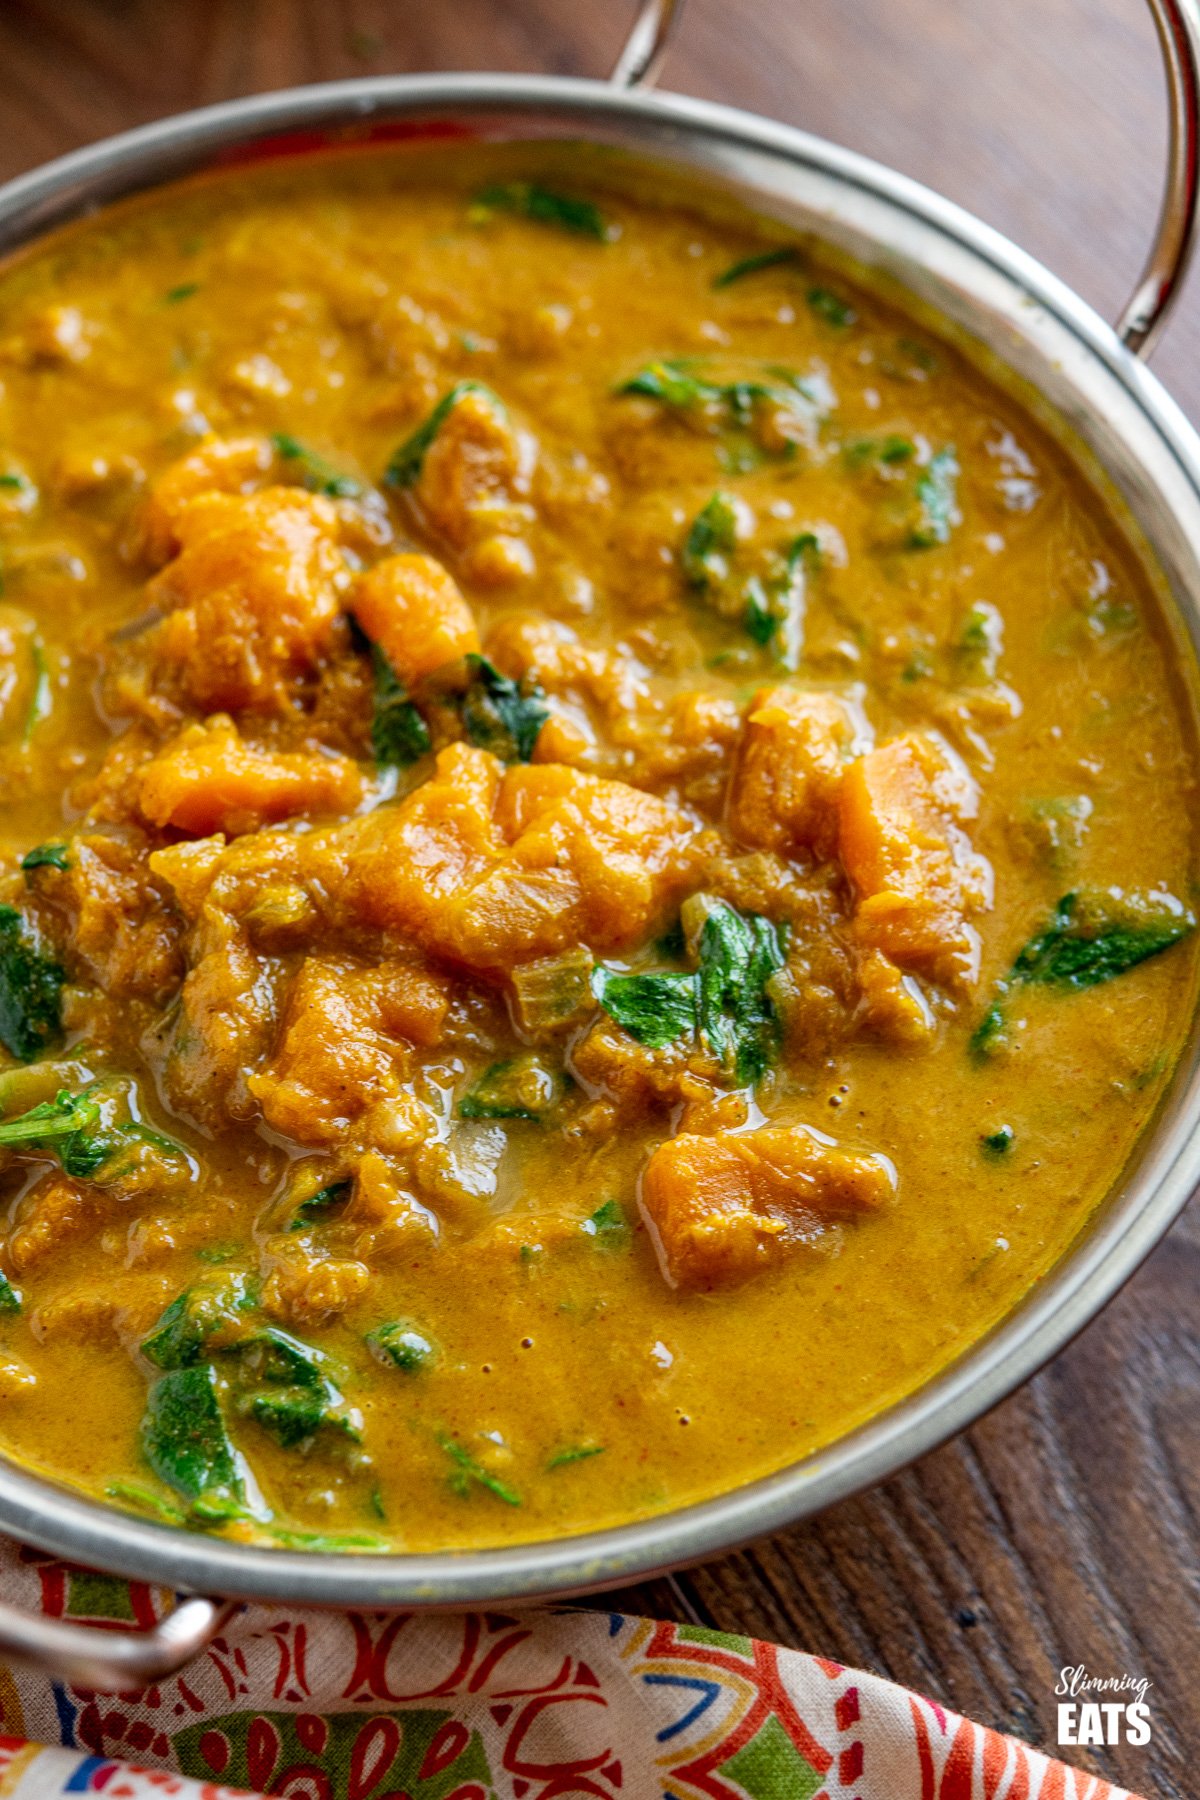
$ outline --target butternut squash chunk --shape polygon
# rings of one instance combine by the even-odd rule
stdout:
[[[841,1148],[807,1127],[798,1127],[713,1136],[680,1135],[657,1148],[642,1175],[641,1205],[654,1233],[666,1277],[676,1286],[703,1287],[744,1280],[802,1248],[818,1245],[832,1222],[877,1210],[893,1196],[896,1175],[885,1158]]]

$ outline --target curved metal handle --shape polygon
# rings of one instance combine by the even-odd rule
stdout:
[[[1167,179],[1154,242],[1138,283],[1115,328],[1128,349],[1145,359],[1150,353],[1183,283],[1195,244],[1200,196],[1200,0],[1148,0],[1160,43],[1168,86],[1169,124]],[[611,77],[613,84],[629,88],[653,85],[660,71],[672,32],[682,11],[683,0],[644,0]]]
[[[683,0],[642,0],[637,17],[609,79],[615,85],[628,88],[653,86],[660,72],[671,35],[683,8]]]
[[[148,1631],[115,1631],[27,1613],[8,1605],[0,1605],[0,1658],[50,1672],[61,1679],[93,1691],[112,1693],[132,1690],[164,1678],[182,1668],[214,1638],[237,1607],[238,1602],[222,1602],[197,1596],[184,1598],[176,1608]]]
[[[1149,0],[1160,43],[1168,86],[1169,124],[1167,181],[1154,242],[1141,277],[1118,322],[1117,331],[1128,348],[1144,358],[1149,355],[1185,277],[1196,239],[1200,150],[1200,11],[1195,0]]]

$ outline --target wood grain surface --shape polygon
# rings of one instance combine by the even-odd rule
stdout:
[[[1195,1206],[1129,1287],[1072,1348],[985,1421],[883,1488],[753,1548],[621,1596],[624,1603],[770,1637],[874,1669],[1054,1750],[1057,1671],[1066,1663],[1151,1679],[1152,1744],[1064,1754],[1149,1796],[1194,1800],[1200,1749],[1200,1229]],[[1149,15],[1135,0],[691,0],[663,85],[761,111],[873,154],[952,196],[1030,249],[1111,317],[1124,301],[1153,232],[1165,135],[1163,88]],[[166,113],[257,89],[376,71],[489,68],[600,74],[613,60],[628,16],[619,0],[0,0],[0,179],[90,140]],[[1200,418],[1200,316],[1194,279],[1156,359],[1157,370],[1193,418]]]

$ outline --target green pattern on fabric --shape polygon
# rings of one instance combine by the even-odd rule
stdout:
[[[293,1790],[291,1773],[303,1767],[321,1769],[330,1780],[332,1800],[343,1800],[362,1787],[364,1761],[371,1762],[370,1792],[374,1795],[404,1795],[409,1800],[444,1800],[470,1782],[482,1784],[491,1800],[499,1799],[481,1736],[466,1729],[451,1711],[405,1708],[394,1711],[352,1712],[319,1715],[249,1711],[216,1717],[188,1727],[171,1739],[181,1772],[196,1779],[257,1792]],[[394,1737],[395,1749],[385,1765],[380,1759],[387,1746],[387,1733]],[[313,1735],[314,1729],[325,1737],[319,1745]],[[214,1753],[227,1747],[227,1759]]]
[[[751,1637],[723,1632],[703,1626],[681,1623],[675,1628],[678,1641],[718,1647],[748,1657],[752,1652],[752,1641]]]
[[[776,1716],[770,1716],[748,1743],[720,1766],[720,1774],[735,1783],[753,1800],[811,1800],[822,1786],[822,1777],[798,1751]]]
[[[121,1578],[83,1570],[74,1570],[69,1574],[67,1610],[72,1617],[99,1618],[132,1623],[135,1619],[128,1582]]]

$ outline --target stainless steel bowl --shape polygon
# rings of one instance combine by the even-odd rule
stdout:
[[[786,224],[815,234],[930,305],[1035,393],[1080,442],[1119,494],[1161,574],[1181,663],[1194,687],[1200,634],[1200,438],[1135,353],[1147,349],[1177,289],[1195,233],[1200,34],[1197,0],[1151,0],[1166,59],[1172,114],[1170,173],[1155,249],[1117,331],[1026,253],[961,209],[889,169],[800,132],[730,108],[645,90],[660,61],[677,0],[646,0],[612,82],[486,75],[364,79],[248,98],[165,120],[69,156],[0,189],[0,254],[118,198],[218,164],[234,150],[281,148],[292,133],[340,144],[389,127],[446,121],[491,139],[582,139],[612,145],[698,174]],[[1195,1023],[1173,1090],[1135,1160],[1078,1243],[1018,1309],[935,1380],[854,1433],[776,1474],[703,1503],[598,1533],[493,1550],[413,1555],[302,1554],[238,1545],[136,1519],[0,1461],[0,1531],[50,1552],[189,1592],[363,1608],[449,1607],[530,1601],[616,1585],[711,1555],[807,1516],[883,1478],[961,1429],[1031,1375],[1093,1317],[1160,1239],[1200,1181],[1200,1046]],[[226,1610],[216,1601],[192,1598],[150,1634],[101,1634],[0,1609],[0,1655],[42,1663],[97,1689],[155,1678],[183,1664],[219,1627]]]

